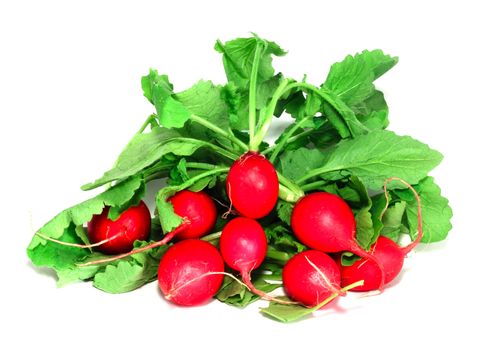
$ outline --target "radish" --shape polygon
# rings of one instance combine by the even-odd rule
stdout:
[[[256,152],[251,151],[246,153],[233,163],[228,173],[226,183],[226,190],[232,206],[243,216],[255,219],[262,218],[272,211],[278,199],[279,191],[279,185],[277,173],[273,165],[262,155]]]
[[[202,191],[198,192],[194,192],[187,190],[183,190],[168,199],[168,200],[173,206],[175,213],[191,223],[176,233],[176,239],[199,238],[210,232],[216,223],[217,217],[217,209],[215,203],[209,195]]]
[[[101,259],[80,264],[77,266],[87,266],[110,262],[166,244],[176,236],[179,238],[198,238],[208,233],[214,227],[217,217],[217,210],[213,201],[209,195],[203,192],[194,192],[187,190],[182,190],[167,200],[173,204],[175,213],[183,218],[183,222],[176,228],[172,231],[166,234],[162,240],[150,244],[123,254],[108,258]]]
[[[119,254],[131,251],[136,240],[147,240],[151,229],[151,216],[149,210],[142,200],[137,206],[133,206],[124,211],[115,222],[108,218],[109,207],[105,207],[101,214],[92,216],[94,217],[88,223],[87,232],[89,240],[96,245],[95,249],[106,254]],[[98,246],[97,242],[105,241],[106,242]]]
[[[267,240],[266,235],[260,224],[256,221],[252,219],[243,217],[237,217],[228,222],[223,229],[220,239],[220,250],[223,258],[226,264],[241,274],[243,283],[248,287],[250,291],[264,299],[273,301],[284,304],[289,304],[289,302],[274,298],[264,292],[257,289],[251,282],[251,272],[261,265],[266,255],[267,247]]]
[[[381,263],[384,269],[385,276],[384,283],[387,284],[393,280],[400,272],[402,268],[406,252],[390,239],[381,235],[372,247],[372,255],[376,257]],[[346,285],[353,281],[360,279],[364,280],[364,285],[352,289],[352,291],[371,291],[379,288],[381,281],[381,274],[377,264],[368,259],[361,259],[356,261],[350,266],[341,266],[342,285]]]
[[[385,181],[384,189],[386,197],[386,205],[380,217],[382,217],[388,207],[389,199],[386,190],[386,184],[391,181],[396,180],[402,182],[413,192],[417,202],[418,233],[416,239],[408,245],[404,247],[400,247],[392,240],[381,235],[372,247],[371,255],[377,259],[383,267],[385,276],[384,281],[385,284],[389,283],[397,277],[403,267],[404,259],[408,253],[414,249],[418,244],[423,236],[422,227],[422,218],[420,198],[414,188],[403,180],[398,178],[391,178]],[[381,285],[381,273],[377,265],[367,258],[364,258],[354,262],[352,266],[340,266],[342,278],[342,285],[346,285],[359,279],[364,280],[364,285],[350,289],[354,291],[369,291],[379,289]]]
[[[356,224],[353,212],[344,200],[336,195],[325,192],[315,192],[302,197],[294,206],[291,216],[291,226],[294,233],[301,242],[310,248],[329,253],[344,251],[350,251],[361,257],[369,258],[377,264],[380,271],[380,283],[378,288],[382,290],[384,283],[384,271],[379,260],[361,248],[355,239],[356,231]]]
[[[290,259],[285,265],[283,269],[283,284],[285,292],[291,299],[295,300],[308,307],[312,307],[316,306],[334,294],[344,295],[344,292],[340,291],[341,276],[339,268],[333,259],[323,252],[316,250],[309,250],[297,254]]]
[[[160,263],[158,271],[158,276],[159,286],[165,298],[173,303],[178,305],[191,306],[201,304],[211,299],[219,290],[223,280],[224,268],[224,263],[218,249],[211,244],[207,242],[195,239],[188,239],[179,242],[170,247],[163,256]]]

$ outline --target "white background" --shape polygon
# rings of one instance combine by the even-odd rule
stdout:
[[[486,247],[486,135],[487,27],[482,1],[436,2],[272,1],[236,1],[125,2],[121,1],[2,1],[0,7],[0,90],[1,216],[3,243],[1,254],[2,283],[0,341],[3,349],[35,348],[65,349],[116,348],[121,349],[242,348],[407,349],[449,346],[476,349],[487,348],[486,329],[487,300]],[[252,32],[278,43],[290,53],[275,61],[275,68],[299,80],[305,72],[313,83],[320,84],[325,78],[330,64],[360,50],[379,48],[400,57],[400,63],[376,83],[385,92],[390,108],[391,130],[418,138],[444,154],[446,158],[433,174],[454,208],[453,229],[447,242],[421,248],[409,258],[399,281],[379,297],[359,298],[351,295],[339,301],[337,307],[302,322],[284,325],[260,316],[258,302],[241,311],[216,302],[197,308],[176,308],[163,301],[155,283],[123,296],[106,294],[84,283],[56,289],[54,275],[30,265],[24,251],[34,231],[59,211],[93,195],[79,190],[80,185],[97,177],[111,165],[118,153],[152,109],[140,91],[140,78],[151,66],[168,74],[178,91],[205,77],[221,84],[225,79],[219,54],[213,51],[214,39],[228,40]]]

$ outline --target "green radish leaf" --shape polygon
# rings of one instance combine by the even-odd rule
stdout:
[[[278,169],[284,176],[293,181],[297,180],[303,176],[303,174],[307,174],[310,170],[319,168],[324,165],[326,158],[323,152],[318,149],[299,148],[299,149],[287,152],[280,158]]]
[[[368,98],[376,91],[373,82],[391,68],[398,62],[398,58],[387,55],[380,50],[368,51],[366,50],[354,56],[349,55],[342,61],[332,65],[324,85],[326,87],[332,91],[345,103],[351,107],[362,102]]]
[[[334,92],[329,90],[326,86],[322,86],[321,89],[322,93],[328,96],[328,101],[324,101],[322,108],[323,113],[342,138],[357,137],[370,131],[367,127],[358,120],[352,109],[337,96]]]
[[[153,128],[150,133],[139,134],[135,136],[120,155],[117,163],[114,168],[106,172],[102,177],[91,183],[82,186],[82,190],[89,190],[113,181],[119,181],[128,177],[139,173],[159,161],[165,156],[169,154],[173,154],[179,156],[187,156],[191,155],[201,148],[208,146],[208,142],[190,138],[180,137],[178,132],[163,128]],[[173,164],[169,161],[168,164]]]
[[[363,208],[355,214],[356,226],[356,240],[361,247],[365,250],[368,251],[375,240],[375,233],[371,214],[368,208]]]
[[[129,257],[129,260],[121,260],[107,266],[103,271],[98,273],[94,276],[93,285],[97,288],[109,293],[123,293],[131,291],[157,279],[157,275],[160,261],[168,246],[159,247],[140,253],[135,254]],[[148,242],[138,242],[135,245],[136,248],[143,247],[149,244]]]
[[[356,115],[358,120],[365,125],[368,129],[373,130],[382,130],[386,128],[389,124],[388,117],[388,107],[382,92],[375,90],[375,92],[368,98],[352,107],[353,110]]]
[[[298,304],[294,305],[287,305],[279,304],[274,302],[270,302],[269,306],[260,310],[263,314],[281,322],[286,323],[293,322],[302,319],[307,316],[311,316],[313,312],[317,310],[316,308],[308,308],[304,306]],[[286,298],[282,298],[283,300],[290,301],[290,299]]]
[[[293,208],[293,204],[290,203],[279,199],[276,208],[277,213],[280,220],[288,225],[290,225],[291,215]]]
[[[343,252],[341,255],[341,265],[344,266],[351,266],[357,261],[361,259],[361,257],[350,252]]]
[[[386,178],[397,176],[412,184],[418,183],[431,170],[441,162],[443,156],[438,152],[431,149],[426,145],[408,136],[399,136],[389,131],[375,131],[350,140],[345,140],[329,151],[329,156],[323,167],[313,170],[312,175],[316,174],[327,180],[336,177],[343,171],[347,171],[361,178],[367,188],[375,190],[381,189]],[[311,177],[310,174],[301,178],[299,182]]]
[[[177,193],[179,189],[179,186],[163,187],[157,194],[156,197],[156,206],[160,220],[162,229],[165,234],[170,232],[182,224],[183,218],[176,214],[172,205],[167,199]]]
[[[216,41],[215,48],[216,51],[223,54],[223,62],[228,81],[233,83],[240,89],[247,90],[249,86],[254,56],[258,45],[263,47],[260,60],[258,74],[258,84],[268,80],[274,76],[274,70],[272,66],[272,55],[277,56],[284,56],[286,53],[275,42],[269,42],[255,36],[250,38],[240,38],[226,42],[225,44],[220,41]]]
[[[204,119],[210,123],[219,127],[224,130],[228,130],[230,125],[226,103],[222,97],[222,87],[214,85],[212,82],[200,80],[190,88],[181,92],[174,94],[174,98],[193,114],[198,116]],[[219,142],[231,147],[231,142],[207,128],[190,120],[185,125],[182,129],[179,130],[182,136],[211,141],[217,139]]]
[[[191,112],[179,101],[174,98],[173,93],[173,87],[169,80],[167,75],[159,75],[157,70],[151,69],[147,76],[142,77],[141,84],[145,96],[155,106],[160,125],[169,129],[172,128],[182,128],[191,115]]]
[[[169,174],[168,184],[172,186],[177,185],[179,185],[190,179],[188,172],[186,168],[186,160],[187,159],[183,158],[178,162],[177,166],[172,169],[171,170]]]
[[[297,240],[288,227],[281,224],[273,224],[264,228],[269,244],[278,250],[294,254],[307,250],[308,248]]]
[[[420,197],[421,201],[422,214],[423,232],[422,242],[429,243],[441,241],[445,239],[452,226],[450,221],[453,214],[447,199],[441,195],[441,190],[432,177],[427,177],[414,186]],[[417,203],[414,197],[412,200],[407,201],[406,215],[410,233],[412,239],[415,239],[417,230]],[[395,195],[399,196],[399,194],[407,196],[408,189],[403,190],[394,190]]]
[[[286,54],[275,42],[269,42],[255,36],[250,38],[240,38],[224,43],[217,41],[215,45],[215,50],[222,54],[224,67],[229,84],[224,88],[222,97],[229,109],[231,127],[237,130],[248,130],[249,92],[250,80],[254,58],[257,48],[260,47],[261,53],[259,60],[259,67],[257,75],[256,94],[256,109],[260,110],[264,108],[278,86],[282,78],[280,74],[276,75],[272,66],[272,56],[282,56]]]
[[[254,294],[241,284],[226,275],[224,281],[219,291],[215,296],[216,299],[229,305],[243,308],[260,299],[260,297]],[[266,293],[268,293],[282,286],[278,283],[272,283],[266,282],[264,275],[261,275],[256,278],[253,278],[253,283],[256,288]]]
[[[383,227],[380,234],[389,238],[398,243],[402,234],[407,232],[407,231],[402,222],[404,217],[407,205],[406,202],[400,201],[390,206],[385,212],[382,221]]]
[[[356,209],[360,209],[365,208],[368,210],[372,207],[372,202],[367,189],[364,183],[356,176],[351,176],[344,184],[337,187],[336,194],[346,201],[351,208]]]

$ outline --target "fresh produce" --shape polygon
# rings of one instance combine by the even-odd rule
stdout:
[[[263,156],[255,152],[248,152],[236,160],[232,165],[227,176],[226,183],[226,190],[231,204],[237,211],[240,215],[255,219],[261,218],[269,214],[275,206],[278,199],[279,189],[279,184],[276,172],[272,164]]]
[[[95,243],[107,240],[107,242],[96,247],[95,249],[106,254],[118,254],[127,252],[132,250],[136,240],[143,241],[148,239],[151,227],[151,216],[149,210],[142,200],[137,206],[132,206],[122,213],[119,218],[114,221],[108,218],[109,209],[107,206],[101,214],[93,216],[92,220],[87,225],[87,234],[90,242]]]
[[[217,210],[215,204],[209,195],[202,191],[200,192],[194,192],[187,190],[182,190],[167,200],[172,204],[175,214],[176,214],[183,218],[185,218],[188,223],[183,229],[178,231],[175,237],[179,239],[195,238],[199,238],[210,232],[213,228],[217,219]]]
[[[195,239],[187,239],[172,245],[163,256],[158,271],[158,279],[160,288],[165,298],[170,301],[179,305],[192,306],[204,303],[213,297],[220,287],[223,281],[224,263],[221,256],[216,248],[211,244],[207,242]]]
[[[283,285],[287,295],[292,299],[298,301],[305,306],[312,307],[316,306],[335,293],[341,294],[340,290],[341,286],[341,276],[339,268],[331,257],[321,251],[315,250],[308,250],[297,254],[286,263],[283,269]],[[359,278],[353,282],[359,281]]]
[[[349,251],[359,256],[369,259],[375,263],[378,270],[379,282],[377,289],[382,290],[385,278],[382,262],[373,255],[368,253],[361,248],[355,239],[356,231],[356,222],[352,211],[345,201],[336,195],[325,192],[315,192],[302,197],[296,204],[293,209],[291,216],[291,226],[294,233],[299,240],[308,247],[324,252],[331,253],[343,251]]]
[[[389,123],[388,108],[384,94],[375,87],[375,81],[397,64],[398,58],[387,55],[380,50],[364,51],[333,64],[319,86],[309,83],[306,76],[295,79],[274,71],[272,60],[286,53],[277,43],[254,36],[214,44],[221,56],[228,81],[220,85],[202,79],[184,91],[175,91],[169,77],[153,69],[141,79],[143,94],[154,107],[154,112],[144,120],[110,169],[97,179],[82,186],[83,191],[105,186],[105,190],[92,198],[62,211],[37,231],[27,249],[27,254],[34,265],[56,270],[59,285],[80,281],[92,281],[95,287],[110,293],[128,292],[157,279],[165,298],[180,305],[197,305],[213,297],[226,304],[243,307],[259,299],[267,299],[270,305],[260,311],[275,320],[290,322],[306,317],[349,290],[382,290],[400,273],[404,257],[419,243],[428,244],[444,240],[451,228],[452,210],[429,172],[442,161],[442,155],[416,139],[386,130]],[[124,237],[124,229],[110,229],[110,237],[94,229],[98,221],[123,222],[142,200],[155,206],[148,235],[135,235],[124,251],[106,250]],[[289,124],[276,139],[264,141],[275,119],[288,115]],[[157,179],[165,179],[166,186],[160,188],[154,199],[146,195],[146,184]],[[408,236],[411,243],[399,248]]]
[[[394,242],[390,239],[381,235],[371,248],[372,252],[371,255],[375,257],[380,263],[384,271],[384,279],[382,283],[381,279],[381,272],[378,264],[373,262],[366,257],[356,261],[351,266],[343,266],[339,264],[341,269],[340,273],[342,281],[342,285],[347,285],[355,281],[363,280],[364,284],[353,289],[353,291],[370,291],[379,289],[381,285],[390,282],[399,274],[402,269],[405,255],[401,248]]]

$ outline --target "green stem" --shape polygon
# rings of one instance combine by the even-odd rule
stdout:
[[[295,182],[299,185],[303,184],[305,181],[316,176],[326,173],[340,170],[344,169],[342,167],[330,168],[326,166],[312,170],[308,173],[300,178]]]
[[[231,134],[211,123],[206,120],[205,119],[195,115],[191,115],[190,118],[193,121],[203,126],[228,139],[241,148],[245,152],[249,150],[248,146],[247,145],[232,134]]]
[[[229,167],[216,167],[212,170],[210,170],[197,175],[186,181],[182,184],[177,186],[176,185],[177,191],[180,191],[187,188],[191,186],[198,181],[206,177],[217,174],[229,171]]]
[[[239,158],[239,156],[234,153],[227,150],[222,147],[216,145],[209,142],[205,142],[206,146],[206,147],[210,148],[224,156],[232,160],[235,160]]]
[[[288,87],[294,84],[289,84],[289,79],[283,79],[274,94],[268,106],[266,106],[266,111],[263,118],[260,118],[260,122],[258,126],[258,130],[254,138],[250,140],[250,149],[255,151],[259,149],[259,146],[263,140],[271,124],[272,119],[278,102],[281,96],[291,88]]]
[[[253,61],[251,74],[250,78],[249,99],[249,137],[250,149],[253,150],[251,146],[254,135],[256,123],[256,95],[257,77],[259,69],[259,63],[261,56],[262,46],[260,41],[256,37],[256,48]]]
[[[269,158],[269,161],[273,163],[283,148],[287,143],[290,137],[304,124],[313,118],[313,116],[309,116],[302,119],[292,127],[289,131],[285,133],[280,141]]]
[[[314,182],[306,184],[301,186],[301,189],[306,192],[307,191],[313,190],[317,189],[326,184],[326,181],[322,180],[319,180]]]
[[[279,197],[284,200],[288,202],[294,203],[304,196],[304,192],[297,185],[287,178],[282,175],[278,172],[277,173],[280,184],[279,189]]]
[[[326,305],[331,301],[340,295],[338,294],[340,293],[334,293],[317,305],[310,309],[311,312],[317,311]],[[340,292],[346,292],[353,288],[358,287],[364,285],[364,280],[361,280],[346,286],[344,288],[340,289]]]
[[[220,167],[212,164],[196,162],[187,162],[186,165],[187,168],[197,169],[212,170]]]
[[[280,262],[286,263],[291,257],[291,255],[290,254],[285,252],[279,251],[269,246],[268,247],[266,254],[266,257]]]
[[[212,241],[220,238],[222,231],[217,231],[219,232],[212,233],[202,237],[199,239],[206,241]]]
[[[289,137],[285,145],[296,141],[301,138],[307,136],[311,134],[316,130],[313,129],[309,129],[299,133],[294,136]],[[260,154],[265,155],[274,151],[277,146],[278,145],[274,145],[270,147],[269,147]]]
[[[140,128],[136,134],[136,135],[139,134],[143,133],[147,126],[149,125],[151,121],[155,116],[154,114],[151,114],[145,121]]]

